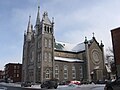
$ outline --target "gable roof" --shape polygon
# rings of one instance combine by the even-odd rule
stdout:
[[[56,41],[55,44],[54,50],[55,48],[55,50],[64,51],[73,52],[77,53],[78,52],[85,51],[85,43],[84,42],[77,44],[73,44],[61,42]],[[99,44],[95,38],[96,37],[92,37],[92,39],[88,40],[88,42],[89,48],[91,46],[93,42],[97,42],[96,43],[100,48]]]
[[[74,52],[78,52],[86,50],[85,49],[85,44],[84,43],[80,43],[76,45],[76,44],[65,43],[61,42],[55,42],[55,48],[53,49],[58,50],[65,51]]]

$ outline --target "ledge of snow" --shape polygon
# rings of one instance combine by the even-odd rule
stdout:
[[[84,62],[84,60],[77,59],[67,58],[59,57],[55,57],[53,58],[57,61],[61,61],[74,62]]]

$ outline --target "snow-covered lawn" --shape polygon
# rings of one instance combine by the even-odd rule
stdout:
[[[81,88],[81,90],[83,90],[84,89],[84,90],[88,90],[89,88],[93,88],[93,90],[95,90],[94,88],[96,88],[96,89],[100,87],[102,87],[103,88],[105,85],[104,84],[83,84],[83,85],[60,85],[58,86],[58,90],[64,90],[64,89],[69,90],[69,89],[74,89],[74,88]],[[0,83],[0,84],[8,86],[21,87],[21,85],[20,84],[16,84],[16,83]],[[25,87],[25,88],[36,88],[36,89],[40,89],[40,85],[32,85],[31,87]],[[85,89],[86,88],[86,89]]]

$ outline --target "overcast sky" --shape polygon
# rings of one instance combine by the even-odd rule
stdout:
[[[39,3],[40,7],[40,12],[41,18],[44,11],[47,11],[50,19],[52,19],[52,17],[54,17],[55,25],[55,38],[57,41],[61,41],[71,43],[76,43],[74,44],[80,43],[84,41],[85,35],[89,39],[91,39],[93,35],[92,36],[93,31],[97,40],[99,43],[102,39],[104,46],[105,44],[105,48],[112,47],[110,30],[116,28],[120,26],[120,0],[41,0],[38,4],[38,1],[39,0],[0,0],[0,63],[0,69],[4,69],[5,64],[10,63],[16,62],[21,63],[22,61],[22,51],[24,32],[27,28],[29,14],[30,16],[31,14],[32,24],[35,25],[36,16],[37,12],[38,5]]]

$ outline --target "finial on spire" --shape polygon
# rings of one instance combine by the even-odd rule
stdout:
[[[87,44],[88,42],[87,37],[85,35],[85,39],[84,43]]]
[[[103,42],[102,44],[102,39],[101,41],[101,45],[99,46],[104,47]]]
[[[94,32],[92,33],[93,35],[94,38],[94,34],[95,34]]]
[[[29,23],[31,19],[31,15],[29,15]]]
[[[54,17],[52,17],[52,22],[54,25]]]
[[[36,26],[40,24],[40,15],[39,10],[40,12],[40,6],[38,4],[38,9],[36,21]]]
[[[29,19],[28,24],[27,33],[30,32],[31,32],[31,16],[29,14]]]
[[[40,0],[38,0],[38,8],[40,8]]]

